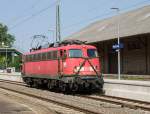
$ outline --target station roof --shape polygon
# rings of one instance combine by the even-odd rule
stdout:
[[[87,43],[90,43],[95,42],[108,40],[117,38],[117,30],[118,16],[113,16],[113,17],[102,20],[100,20],[91,24],[85,28],[81,30],[80,31],[73,34],[66,38],[67,39],[74,39],[78,40],[87,41]],[[150,33],[150,5],[149,5],[141,8],[124,13],[123,13],[119,15],[120,25],[120,37],[123,37],[136,35]]]
[[[14,48],[0,48],[0,53],[3,52],[7,52],[5,51],[9,52],[13,52],[17,54],[18,55],[23,55],[21,54],[23,53],[18,50]]]

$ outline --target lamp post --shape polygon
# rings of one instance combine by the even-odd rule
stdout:
[[[8,67],[7,62],[7,57],[8,59],[7,54],[7,48],[10,46],[4,45],[4,42],[2,42],[2,45],[6,50],[5,58],[6,56],[5,66],[7,71],[7,65]]]
[[[116,11],[118,15],[117,28],[117,32],[118,42],[118,46],[119,48],[117,49],[118,57],[118,77],[119,81],[121,78],[120,73],[121,75],[120,71],[121,73],[120,67],[120,22],[119,13],[120,9],[115,7],[110,9],[115,10],[116,10]]]
[[[5,47],[6,49],[6,72],[7,70],[7,47]]]

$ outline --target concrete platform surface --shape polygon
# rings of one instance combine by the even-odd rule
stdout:
[[[2,97],[0,97],[0,114],[35,114],[32,110],[25,106],[21,104],[17,103],[15,103],[15,102]]]
[[[21,74],[21,72],[16,72],[8,73],[4,73],[0,72],[0,75],[7,75],[16,76],[20,76]]]
[[[122,84],[128,85],[141,86],[149,86],[150,88],[150,81],[143,81],[129,80],[125,80],[111,79],[104,79],[105,83],[112,83],[116,84],[120,84],[124,85]]]
[[[138,81],[124,80],[108,79],[103,80],[105,81],[104,86],[105,94],[107,95],[126,98],[132,99],[145,101],[150,102],[150,81]]]
[[[20,73],[0,73],[0,79],[10,80],[13,81],[17,81],[22,82],[22,78]]]

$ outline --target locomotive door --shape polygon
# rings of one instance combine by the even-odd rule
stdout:
[[[59,75],[61,75],[62,77],[63,73],[64,65],[66,57],[67,57],[66,50],[60,50],[60,54],[59,65]]]

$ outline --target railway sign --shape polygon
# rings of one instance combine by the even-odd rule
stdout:
[[[115,49],[115,50],[124,48],[124,47],[123,43],[119,43],[121,44],[115,44],[111,47],[114,49]]]

